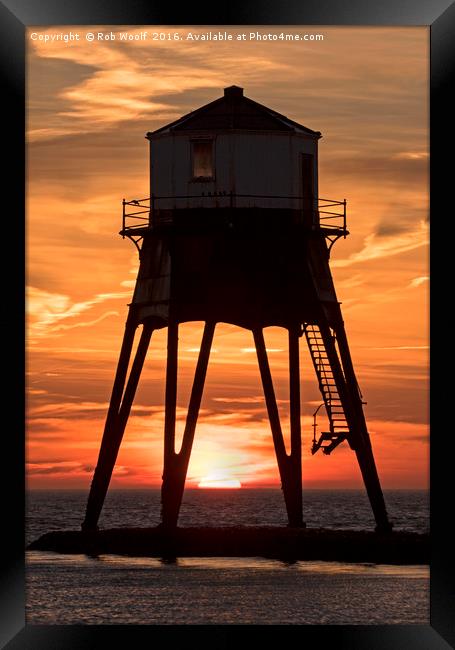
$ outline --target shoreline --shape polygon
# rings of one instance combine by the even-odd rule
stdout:
[[[27,546],[27,550],[53,551],[58,553],[96,555],[113,554],[140,557],[160,557],[166,559],[181,557],[262,557],[273,559],[335,561],[341,562],[410,565],[429,564],[430,550],[429,535],[400,531],[384,534],[367,531],[337,530],[317,528],[300,528],[235,526],[231,527],[210,527],[178,528],[172,531],[160,527],[148,528],[112,528],[92,532],[84,531],[54,531],[45,534]]]

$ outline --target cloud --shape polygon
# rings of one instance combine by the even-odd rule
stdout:
[[[69,127],[61,128],[56,128],[48,127],[44,128],[30,129],[27,134],[27,143],[33,143],[43,141],[51,140],[55,138],[66,137],[72,133],[72,131],[67,128]],[[73,134],[74,133],[89,133],[88,129],[86,132],[78,130],[73,130]]]
[[[346,259],[335,260],[330,263],[333,268],[339,268],[351,266],[353,264],[365,262],[377,259],[384,258],[403,253],[428,245],[429,239],[428,224],[422,220],[416,229],[410,231],[401,233],[395,236],[379,236],[375,233],[370,234],[365,238],[363,248],[358,252],[352,254]]]
[[[224,403],[249,404],[264,404],[264,396],[253,396],[251,397],[236,397],[232,398],[228,397],[212,397],[212,401]]]
[[[336,154],[322,164],[325,171],[329,171],[337,174],[340,178],[353,176],[357,179],[370,184],[374,181],[377,185],[386,183],[391,187],[404,182],[413,189],[424,187],[428,176],[428,154],[424,152],[418,155],[400,155],[390,154],[387,150],[382,154],[372,155],[369,151],[359,147],[354,155],[344,155]]]
[[[272,353],[280,353],[284,352],[284,349],[278,348],[271,348],[267,347],[265,352]],[[246,348],[242,348],[241,351],[243,353],[256,353],[256,348],[252,347],[248,347]]]
[[[52,128],[40,123],[28,133],[30,140],[39,140],[77,133],[84,133],[113,127],[128,121],[147,118],[154,123],[172,121],[180,115],[198,106],[186,106],[186,93],[201,90],[221,89],[231,77],[237,77],[240,66],[244,78],[254,80],[263,75],[265,71],[278,71],[288,67],[285,63],[277,61],[252,49],[235,57],[226,57],[223,46],[214,50],[209,44],[199,43],[194,48],[188,43],[180,53],[175,42],[158,41],[153,43],[153,49],[149,42],[140,43],[112,42],[90,44],[84,39],[65,48],[57,41],[47,43],[31,41],[34,55],[42,59],[66,60],[84,67],[85,74],[74,84],[69,83],[57,93],[57,118]],[[130,33],[138,33],[142,30],[128,29]],[[122,31],[114,27],[113,32]],[[82,35],[87,31],[80,29]]]
[[[67,475],[84,473],[84,474],[93,472],[93,466],[77,462],[69,461],[37,461],[28,463],[27,464],[27,475],[43,475],[62,474]]]
[[[56,332],[64,330],[68,330],[76,328],[85,327],[90,327],[98,323],[111,316],[119,316],[119,311],[108,311],[103,314],[97,318],[91,321],[81,322],[74,324],[70,325],[64,324],[53,327],[48,330],[48,333]]]
[[[393,237],[391,236],[399,235],[409,230],[409,224],[403,220],[399,220],[393,221],[388,220],[386,221],[381,221],[377,226],[374,234],[376,238]]]
[[[354,104],[358,109],[354,125],[358,140],[380,140],[376,134],[378,119],[388,131],[399,118],[410,122],[425,116],[425,102],[420,101],[413,109],[411,120],[408,103],[418,97],[426,82],[425,40],[419,30],[377,30],[373,32],[325,27],[328,38],[322,44],[301,43],[238,43],[234,50],[231,43],[157,41],[129,42],[114,41],[87,43],[84,38],[86,29],[80,28],[81,40],[68,47],[56,41],[47,43],[31,41],[31,51],[35,60],[58,64],[71,64],[70,74],[66,75],[64,88],[53,88],[53,107],[50,127],[43,110],[34,125],[35,136],[44,137],[44,129],[52,129],[48,136],[57,137],[59,132],[83,132],[111,128],[133,119],[149,119],[151,129],[218,97],[220,88],[233,83],[244,85],[248,95],[266,104],[272,89],[277,98],[275,109],[311,127],[328,129],[333,135],[352,125]],[[408,131],[400,133],[402,153],[419,153],[422,147],[416,140],[406,143]],[[343,51],[343,69],[339,65],[339,51]],[[173,28],[175,32],[186,34],[187,28]],[[124,27],[108,27],[115,32],[125,31]],[[191,29],[196,32],[207,32],[207,27]],[[130,33],[139,33],[142,29],[127,28]],[[233,27],[231,33],[243,31]],[[41,33],[55,31],[51,27]],[[287,31],[300,32],[297,27]]]
[[[391,159],[400,160],[424,160],[429,158],[429,153],[425,151],[415,152],[411,152],[400,152],[394,155]]]
[[[234,398],[226,397],[212,397],[212,401],[223,403],[240,405],[247,404],[258,404],[262,406],[266,403],[263,395],[260,396],[246,397],[232,397]],[[290,400],[286,399],[276,399],[276,402],[280,404],[288,404]]]
[[[426,194],[422,193],[409,193],[409,187],[401,192],[401,201],[390,201],[382,207],[381,216],[374,231],[377,237],[383,237],[392,236],[414,230],[421,221],[428,222],[428,198]],[[406,179],[402,178],[402,185],[406,185]]]
[[[415,288],[416,287],[420,286],[425,283],[429,281],[429,276],[420,276],[415,278],[410,282],[409,287]]]
[[[62,402],[49,403],[37,406],[29,407],[28,412],[29,418],[64,418],[71,417],[71,414],[75,414],[76,419],[80,419],[86,417],[92,418],[98,411],[106,412],[108,408],[109,404],[107,403],[84,401],[78,402]]]
[[[423,346],[391,346],[375,347],[371,347],[367,349],[376,350],[428,350],[430,346],[426,345],[421,345]]]
[[[141,468],[122,465],[115,465],[113,471],[113,477],[120,477],[135,476],[141,473]]]
[[[337,289],[342,290],[356,288],[365,285],[365,277],[360,274],[356,274],[343,279],[339,279],[337,282]]]
[[[104,302],[132,296],[130,291],[121,292],[101,293],[96,295],[92,298],[82,302],[72,302],[68,295],[49,292],[35,287],[27,287],[26,302],[26,308],[30,321],[28,331],[30,338],[38,338],[63,329],[70,329],[74,327],[88,327],[111,315],[118,315],[118,312],[111,311],[107,312],[98,318],[87,322],[68,325],[62,325],[61,322],[65,320],[75,318],[95,306]]]
[[[185,348],[185,350],[184,351],[188,353],[195,353],[199,354],[200,352],[200,347],[191,347],[189,348]],[[218,353],[218,349],[212,347],[210,350],[210,354],[214,354]]]

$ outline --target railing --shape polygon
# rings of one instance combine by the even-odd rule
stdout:
[[[135,200],[127,201],[123,199],[122,204],[123,208],[122,221],[122,233],[126,231],[139,228],[150,227],[151,223],[151,207],[150,198],[144,198]],[[133,208],[135,212],[128,212],[128,206]]]
[[[347,203],[346,199],[339,201],[328,199],[318,198],[318,205],[319,221],[325,223],[321,224],[324,228],[342,229],[345,234],[347,229],[346,216],[346,209]],[[340,212],[327,211],[325,208],[334,207],[342,211]],[[326,223],[331,220],[339,220],[335,223]]]
[[[235,208],[237,199],[252,199],[283,200],[294,202],[299,202],[294,209],[306,212],[313,209],[302,207],[302,201],[308,201],[309,196],[261,195],[238,194],[231,192],[210,192],[197,195],[180,195],[158,196],[153,194],[148,198],[127,201],[123,198],[122,233],[124,237],[126,232],[151,227],[155,222],[164,223],[171,221],[170,217],[161,219],[159,215],[160,210],[159,201],[172,200],[175,204],[180,201],[190,201],[201,203],[192,207],[205,207],[201,204],[207,200],[215,201],[217,208]],[[339,201],[329,199],[319,198],[317,208],[321,228],[341,231],[346,235],[346,199]],[[244,207],[256,207],[254,206],[240,206]],[[172,212],[173,208],[166,210]]]

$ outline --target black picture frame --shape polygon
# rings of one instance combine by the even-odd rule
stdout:
[[[3,140],[3,249],[0,258],[3,265],[2,360],[8,360],[3,375],[3,467],[0,473],[2,492],[2,576],[0,598],[0,647],[30,649],[98,648],[114,640],[135,649],[162,640],[184,646],[224,648],[247,640],[252,632],[256,646],[265,641],[282,644],[296,632],[299,644],[333,645],[338,648],[377,650],[435,650],[455,647],[455,590],[453,576],[453,543],[446,529],[454,494],[451,482],[453,451],[453,425],[450,419],[451,385],[449,371],[451,360],[450,318],[447,312],[452,292],[440,299],[440,292],[432,292],[431,311],[431,547],[431,625],[349,626],[284,626],[275,627],[225,626],[29,626],[25,625],[24,515],[25,510],[24,393],[25,361],[24,347],[25,223],[25,128],[25,28],[32,25],[141,24],[200,25],[292,25],[430,26],[431,156],[430,170],[431,218],[431,287],[447,288],[453,274],[449,268],[452,236],[450,195],[453,151],[452,104],[450,100],[454,67],[455,5],[446,0],[318,0],[251,3],[234,0],[211,8],[204,4],[186,3],[184,7],[144,0],[82,0],[72,3],[59,0],[4,0],[0,5],[0,68],[2,76]]]

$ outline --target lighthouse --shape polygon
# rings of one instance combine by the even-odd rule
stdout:
[[[255,346],[289,525],[293,527],[304,527],[302,504],[302,441],[300,399],[300,342],[307,343],[329,429],[317,435],[315,425],[312,452],[329,455],[341,444],[347,444],[355,453],[379,531],[390,531],[389,522],[340,307],[329,266],[331,248],[338,239],[347,237],[346,201],[321,198],[318,191],[318,144],[321,134],[245,96],[241,87],[229,86],[219,98],[146,135],[150,145],[150,190],[148,198],[123,200],[121,237],[130,239],[138,250],[140,265],[132,301],[129,308],[102,441],[90,491],[83,529],[96,529],[153,331],[167,328],[163,477],[161,514],[163,527],[174,528],[177,524],[216,324],[229,323],[250,330]],[[175,440],[179,324],[194,321],[205,322],[181,446],[177,451]],[[289,366],[290,452],[286,451],[263,332],[268,325],[287,329]],[[136,349],[132,350],[137,328],[142,331]]]

